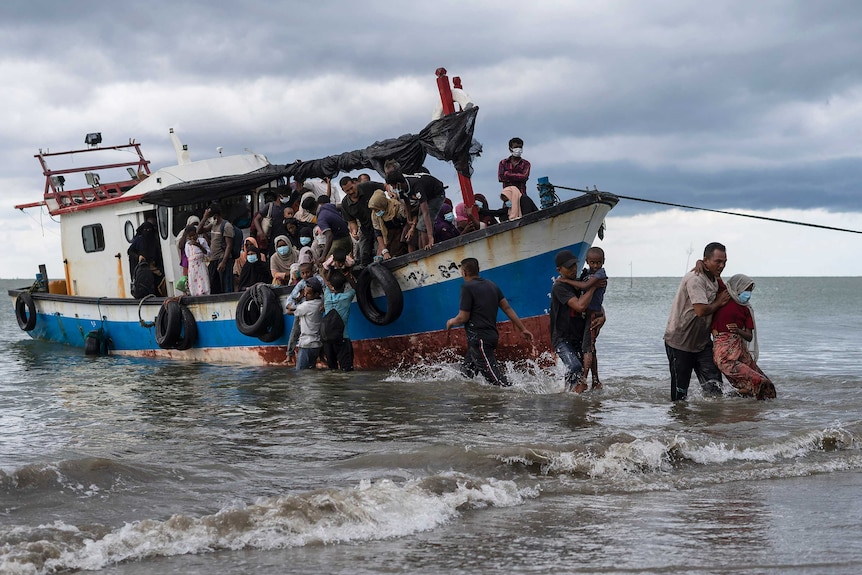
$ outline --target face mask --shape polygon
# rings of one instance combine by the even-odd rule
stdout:
[[[278,254],[283,257],[288,255],[290,252],[290,247],[288,246],[278,246],[277,249]]]
[[[377,216],[382,218],[384,216],[385,212],[385,210],[379,210],[381,211],[376,211],[376,214]]]
[[[739,292],[738,297],[740,302],[744,304],[746,303],[750,300],[752,293],[751,291],[744,291],[740,293]]]
[[[511,208],[512,206],[512,202],[508,200],[504,202],[504,206],[507,208]]]
[[[515,148],[511,149],[511,155],[517,158],[520,158],[522,154],[523,150],[522,148]]]
[[[453,222],[455,219],[455,214],[451,212],[449,212],[444,215],[444,219],[448,222]]]
[[[484,204],[482,201],[478,201],[478,199],[475,203],[478,209],[482,209],[484,208]]]
[[[312,238],[308,237],[301,237],[300,240],[301,245],[306,246],[310,245],[312,240]]]
[[[247,257],[247,261],[252,264],[257,262],[258,260],[258,256],[255,254],[249,254]]]
[[[317,240],[318,244],[323,246],[324,245],[326,244],[326,237],[324,234],[320,234],[319,236],[318,234]]]
[[[279,196],[279,200],[281,204],[287,204],[289,201],[289,199],[290,198],[281,196],[280,198]]]

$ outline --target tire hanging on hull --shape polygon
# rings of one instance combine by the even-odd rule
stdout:
[[[35,328],[37,319],[35,303],[31,294],[27,293],[22,293],[17,296],[15,303],[15,308],[16,318],[18,322],[19,328],[25,331],[31,331]]]
[[[235,315],[237,328],[244,335],[257,338],[264,342],[273,342],[282,336],[285,328],[283,314],[278,296],[267,284],[259,283],[245,290],[238,302]]]
[[[402,291],[393,273],[388,268],[376,262],[365,267],[357,280],[356,293],[357,301],[361,311],[369,321],[377,325],[388,325],[399,318],[403,310],[404,303]],[[379,285],[383,292],[386,300],[386,308],[385,312],[378,307],[372,295],[372,288],[375,283]]]
[[[170,299],[165,301],[160,309],[155,321],[156,341],[160,348],[165,349],[187,350],[194,346],[197,340],[198,332],[194,316],[188,308],[175,299]]]

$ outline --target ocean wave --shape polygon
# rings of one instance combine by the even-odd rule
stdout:
[[[319,490],[302,494],[262,499],[253,504],[226,508],[212,515],[197,517],[179,514],[164,520],[137,521],[112,530],[99,526],[70,526],[59,522],[34,528],[0,528],[0,565],[0,572],[12,574],[37,574],[71,570],[97,570],[116,563],[152,557],[211,552],[217,550],[268,549],[392,538],[432,529],[471,509],[514,506],[539,495],[535,488],[520,488],[512,481],[473,478],[459,473],[445,473],[399,483],[388,480],[361,482],[356,488]]]
[[[779,476],[786,467],[779,469],[776,465],[791,464],[803,469],[807,464],[812,472],[838,470],[855,468],[862,459],[856,455],[862,445],[862,437],[842,426],[835,426],[819,430],[810,430],[777,440],[752,439],[748,445],[726,442],[703,442],[678,436],[665,440],[656,438],[642,439],[620,434],[607,438],[601,443],[568,447],[519,447],[498,452],[493,456],[509,465],[527,468],[538,474],[548,476],[572,476],[579,479],[600,480],[617,489],[633,489],[631,480],[636,478],[640,482],[637,488],[642,489],[652,480],[651,488],[660,489],[689,474],[681,473],[689,466],[716,468],[705,475],[702,470],[697,474],[708,481],[738,470],[732,466],[756,463],[764,464],[777,470],[773,476]],[[831,452],[847,453],[847,458],[834,458],[831,462],[816,458]],[[645,475],[659,476],[643,480]],[[590,483],[590,489],[594,489],[597,483]],[[743,472],[754,469],[748,466]]]
[[[111,489],[129,479],[141,480],[149,474],[143,470],[105,458],[83,458],[50,463],[37,463],[24,466],[9,473],[0,470],[0,490],[9,493],[19,491],[42,492],[70,491],[82,496],[91,496]]]

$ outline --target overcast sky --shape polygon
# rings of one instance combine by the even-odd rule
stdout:
[[[377,140],[420,131],[436,104],[435,68],[446,67],[480,107],[476,135],[485,152],[475,163],[474,188],[491,198],[499,195],[495,169],[513,135],[525,139],[524,157],[532,162],[531,194],[540,175],[561,186],[592,187],[628,196],[862,230],[862,3],[819,1],[548,1],[242,1],[55,2],[6,0],[0,4],[0,186],[3,196],[0,233],[7,248],[0,262],[0,277],[32,277],[39,263],[47,263],[51,277],[62,277],[58,225],[40,210],[15,211],[13,205],[40,200],[45,180],[33,155],[41,148],[53,151],[82,147],[85,133],[101,131],[106,145],[138,140],[155,168],[176,163],[167,130],[173,127],[196,159],[252,149],[277,164],[363,148]],[[604,246],[609,275],[680,276],[711,240],[728,245],[728,275],[862,275],[862,235],[623,201],[608,216]],[[457,180],[451,166],[429,158],[427,166],[457,194]]]

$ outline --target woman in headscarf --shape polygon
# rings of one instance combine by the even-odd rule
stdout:
[[[273,283],[280,285],[288,285],[290,282],[290,276],[291,266],[297,262],[298,257],[298,253],[294,248],[289,238],[285,235],[281,235],[275,238],[275,250],[270,259],[270,271],[273,279]]]
[[[538,209],[533,201],[526,195],[521,193],[517,187],[513,186],[508,186],[501,191],[501,199],[508,210],[508,220],[518,219],[524,215],[538,211]]]
[[[185,251],[186,237],[187,235],[186,230],[188,226],[193,225],[197,227],[200,222],[200,218],[196,215],[192,215],[187,218],[186,227],[181,231],[177,237],[176,243],[180,257],[180,264],[183,276],[188,276],[188,260]]]
[[[439,209],[435,220],[433,234],[435,243],[444,241],[456,237],[460,235],[455,224],[455,215],[450,204],[443,203]]]
[[[480,222],[485,224],[487,226],[493,225],[498,223],[497,214],[500,210],[491,210],[490,206],[486,197],[482,194],[475,194],[473,199],[478,210],[479,218]],[[504,207],[503,211],[506,211]]]
[[[205,238],[197,233],[197,224],[189,224],[184,231],[184,251],[187,259],[188,271],[188,278],[187,285],[191,296],[206,295],[210,293],[210,278],[206,259],[210,256],[210,248]]]
[[[266,261],[265,257],[262,253],[260,247],[256,238],[250,236],[244,240],[242,250],[239,257],[234,262],[232,273],[234,274],[234,285],[238,285],[239,277],[244,266],[246,264],[249,251],[253,248],[257,249],[259,256],[262,261]]]
[[[317,200],[314,192],[309,191],[303,194],[300,201],[300,207],[296,212],[295,217],[299,222],[316,223]]]
[[[406,210],[403,203],[399,200],[388,197],[384,191],[376,190],[369,200],[369,207],[372,225],[377,242],[377,255],[387,259],[403,255],[407,251],[402,239],[403,231],[406,224]]]
[[[272,277],[269,268],[261,256],[261,252],[257,245],[252,245],[246,244],[245,257],[246,255],[246,261],[239,276],[238,290],[242,291],[258,283],[272,283]]]
[[[749,299],[756,284],[745,274],[738,274],[731,277],[725,284],[731,300],[714,313],[712,320],[713,348],[713,358],[716,365],[741,395],[765,399],[776,398],[775,386],[757,365],[758,349],[755,322]]]
[[[454,206],[455,220],[455,224],[458,229],[460,234],[468,233],[481,228],[479,220],[474,217],[472,211],[468,211],[465,204],[462,202]]]

